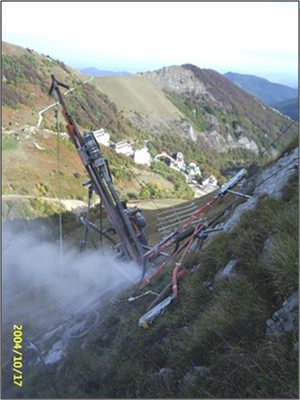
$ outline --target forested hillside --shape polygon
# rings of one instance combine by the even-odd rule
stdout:
[[[294,120],[298,119],[299,113],[299,104],[298,97],[295,97],[290,99],[272,104],[270,106],[274,108],[283,114],[289,117],[293,120]]]
[[[265,103],[265,104],[270,105],[274,103],[286,100],[294,97],[298,95],[298,90],[281,84],[270,82],[266,79],[262,78],[252,75],[247,75],[236,73],[229,72],[223,75],[229,79],[238,86],[249,92],[251,94],[257,97]]]

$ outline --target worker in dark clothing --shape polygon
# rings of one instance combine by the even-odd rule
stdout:
[[[147,224],[147,222],[145,218],[141,215],[142,208],[137,206],[132,210],[128,207],[127,206],[127,200],[120,201],[128,215],[130,220],[132,220],[138,229],[140,233],[138,236],[139,241],[144,245],[147,246],[148,243],[146,235],[143,229]]]

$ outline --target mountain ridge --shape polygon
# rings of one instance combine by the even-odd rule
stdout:
[[[290,99],[271,104],[270,107],[272,107],[280,112],[285,115],[289,117],[293,120],[294,120],[298,119],[299,111],[299,104],[298,97],[296,97]]]
[[[216,138],[223,143],[218,147],[220,151],[228,150],[232,146],[236,148],[243,145],[244,140],[248,147],[257,134],[257,128],[265,134],[270,130],[276,133],[276,127],[270,123],[275,117],[274,112],[251,95],[234,85],[220,74],[211,70],[202,70],[192,65],[167,67],[153,72],[136,74],[127,78],[129,82],[133,79],[140,82],[140,86],[136,90],[136,98],[145,102],[148,94],[141,83],[141,79],[151,84],[158,92],[157,97],[164,95],[174,104],[181,113],[173,121],[170,115],[163,118],[159,118],[159,112],[147,113],[138,104],[132,101],[130,106],[127,100],[133,93],[128,91],[129,83],[126,88],[121,82],[120,78],[110,77],[96,78],[95,85],[105,92],[123,111],[124,115],[141,129],[159,134],[165,129],[165,133],[173,133],[183,135],[187,138],[195,141],[197,137],[209,146],[218,146]],[[169,91],[177,94],[178,99],[172,98],[165,92]],[[195,114],[198,108],[199,116],[196,122]],[[241,143],[237,143],[236,136],[241,137]],[[256,134],[252,132],[256,124]],[[244,112],[246,118],[240,119]],[[197,78],[194,73],[198,73]]]
[[[298,95],[298,90],[282,84],[276,83],[271,82],[264,78],[261,78],[254,75],[250,75],[230,72],[228,72],[222,75],[227,78],[240,87],[244,89],[264,102],[265,104],[270,105],[274,103],[290,99]]]
[[[91,67],[87,68],[81,69],[78,71],[87,75],[94,76],[117,76],[115,75],[130,76],[131,74],[131,73],[124,71],[120,72],[116,72],[109,70],[100,70],[94,67]]]

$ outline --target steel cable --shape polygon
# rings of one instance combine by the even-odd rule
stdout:
[[[56,102],[55,109],[56,127],[57,131],[57,154],[58,176],[58,180],[59,202],[59,226],[60,248],[60,261],[61,283],[61,310],[63,316],[63,300],[64,302],[63,293],[64,293],[63,288],[63,249],[62,228],[62,218],[61,197],[61,190],[60,169],[60,156],[59,137],[58,116],[58,100],[56,90],[55,93],[55,98]]]

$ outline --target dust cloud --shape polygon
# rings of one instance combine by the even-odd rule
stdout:
[[[15,233],[8,227],[2,227],[2,322],[4,326],[8,324],[17,324],[28,325],[43,328],[48,327],[62,316],[62,307],[69,312],[75,311],[88,301],[106,292],[115,295],[121,290],[138,281],[141,275],[141,269],[136,265],[122,263],[95,251],[88,251],[81,253],[74,249],[60,250],[59,244],[47,242],[38,239],[35,235],[28,233]]]

